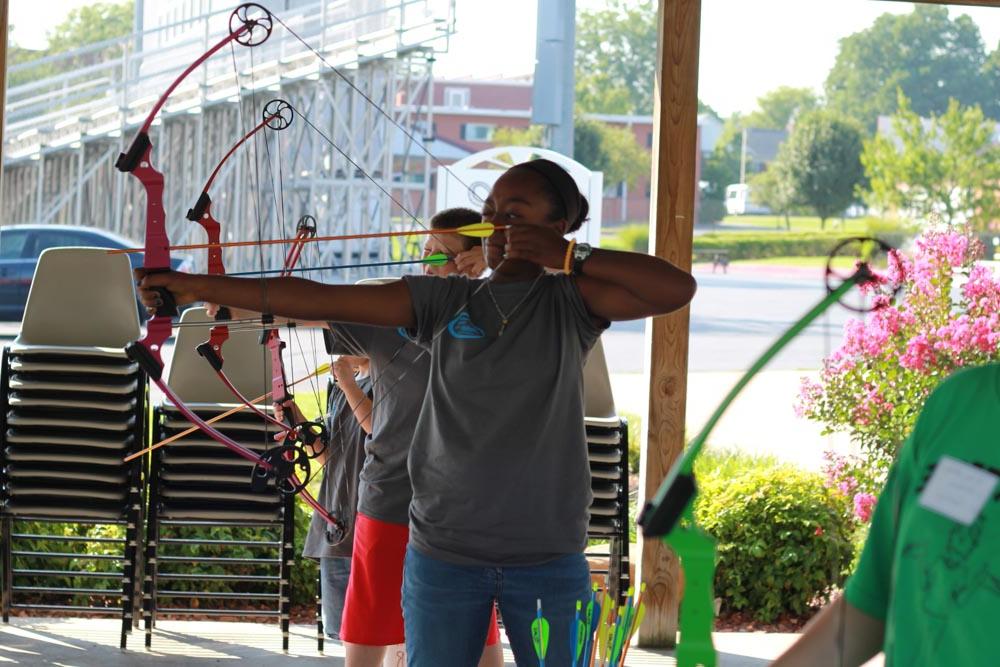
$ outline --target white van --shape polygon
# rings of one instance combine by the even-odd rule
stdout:
[[[750,185],[746,184],[731,184],[726,187],[725,196],[725,206],[728,215],[741,215],[768,214],[772,212],[769,208],[754,201],[752,197],[752,189]]]

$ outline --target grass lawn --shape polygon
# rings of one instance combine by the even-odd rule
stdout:
[[[322,389],[317,392],[310,391],[309,387],[304,382],[302,387],[294,392],[295,396],[295,402],[307,420],[314,420],[322,416],[321,409],[325,410],[326,403],[327,399],[326,394],[326,380],[325,376],[321,378]]]
[[[764,230],[774,229],[785,230],[786,224],[783,216],[766,216],[749,215],[745,216],[725,216],[720,224],[758,228]],[[865,218],[844,219],[836,218],[831,218],[826,221],[825,231],[856,233],[862,234],[867,232],[869,220]],[[790,216],[791,232],[820,232],[820,218],[813,216]]]
[[[814,256],[792,257],[787,256],[770,258],[739,260],[733,260],[730,264],[737,265],[759,265],[825,268],[828,256]],[[833,264],[833,268],[840,269],[851,269],[854,265],[855,260],[850,257],[844,256],[835,258]]]

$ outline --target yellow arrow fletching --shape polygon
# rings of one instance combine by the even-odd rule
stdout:
[[[484,220],[483,222],[466,225],[457,228],[456,231],[461,234],[467,236],[479,238],[486,238],[492,235],[495,229],[493,224]]]

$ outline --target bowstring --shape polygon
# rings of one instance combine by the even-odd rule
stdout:
[[[429,346],[447,330],[449,321],[466,310],[475,296],[489,283],[506,260],[502,258],[500,264],[489,273],[450,318],[445,319],[443,324],[431,337],[427,347],[407,339],[396,349],[382,369],[378,379],[372,377],[373,398],[371,407],[366,415],[358,419],[359,423],[372,416],[377,406],[391,395],[393,390],[405,379],[415,363],[429,353]],[[278,16],[274,14],[273,19],[281,25],[373,108],[406,136],[437,165],[462,184],[473,197],[481,203],[482,199],[469,184],[457,176],[403,126],[337,68],[292,29]],[[405,214],[410,220],[426,230],[431,230],[408,208],[314,123],[300,109],[289,103],[290,108],[299,117],[331,147],[354,167]],[[374,398],[375,387],[386,375],[401,353],[409,344],[416,345],[420,351],[412,360],[409,368],[403,371],[378,399]],[[488,268],[488,251],[486,239],[482,239],[481,244],[483,256]],[[329,434],[331,443],[341,433],[343,426],[338,424],[337,430]]]
[[[433,161],[435,165],[445,170],[448,174],[462,185],[482,204],[482,199],[469,184],[457,176],[419,140],[409,131],[356,85],[338,68],[333,65],[315,48],[310,44],[277,15],[272,13],[273,19],[320,60],[325,65],[383,116],[394,126],[402,132],[416,146]]]

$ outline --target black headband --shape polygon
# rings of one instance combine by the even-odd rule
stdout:
[[[542,158],[538,158],[533,160],[517,164],[514,168],[527,168],[541,175],[549,184],[562,202],[568,224],[572,227],[576,222],[580,212],[580,195],[579,190],[574,179],[566,170],[556,163],[550,160]]]

